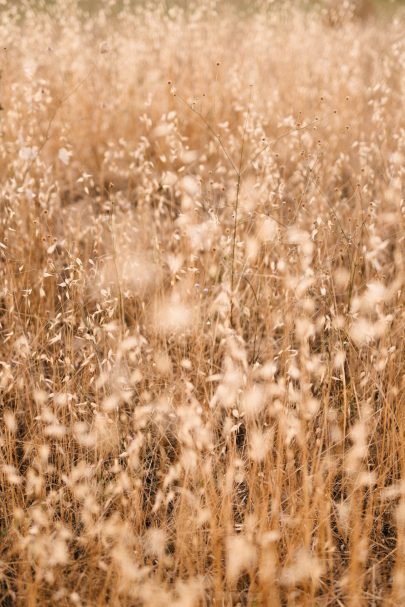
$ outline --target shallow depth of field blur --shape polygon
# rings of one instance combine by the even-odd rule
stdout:
[[[405,155],[405,11],[400,3],[356,1],[233,3],[203,2],[189,3],[83,2],[59,1],[0,3],[0,485],[0,602],[1,606],[222,607],[333,607],[400,606],[405,604],[405,206],[403,194]]]

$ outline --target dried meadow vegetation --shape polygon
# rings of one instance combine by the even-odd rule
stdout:
[[[0,476],[0,604],[6,606],[148,607],[251,606],[396,606],[405,605],[405,244],[404,13],[352,12],[348,2],[318,10],[300,10],[295,3],[273,3],[245,14],[212,2],[189,7],[136,7],[110,2],[88,14],[73,1],[1,8],[0,150]]]

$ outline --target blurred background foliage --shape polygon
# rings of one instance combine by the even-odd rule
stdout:
[[[58,0],[21,0],[17,3],[13,0],[0,0],[0,10],[12,8],[22,12],[28,10],[44,10],[48,11],[56,8],[76,6],[78,10],[88,13],[102,10],[112,14],[127,8],[135,10],[147,7],[152,8],[160,7],[163,11],[168,12],[172,9],[180,8],[187,12],[192,12],[197,5],[200,9],[202,4],[201,0],[66,0],[62,3]],[[300,4],[304,10],[318,10],[324,8],[339,7],[339,9],[345,4],[345,0],[217,0],[208,0],[204,2],[210,10],[232,9],[242,13],[252,13],[258,10],[295,7]],[[346,0],[346,3],[362,7],[366,7],[368,11],[372,11],[376,14],[391,14],[400,7],[405,7],[405,0]]]

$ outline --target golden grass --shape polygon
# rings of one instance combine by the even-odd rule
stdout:
[[[1,401],[0,605],[8,606],[196,607],[201,606],[399,606],[405,603],[405,430],[404,253],[405,213],[403,190],[405,148],[403,12],[384,21],[371,14],[361,18],[340,10],[338,21],[326,12],[303,11],[283,3],[244,16],[202,2],[184,12],[180,8],[120,9],[112,2],[86,19],[72,1],[42,10],[27,8],[22,20],[15,6],[1,13],[0,397]]]

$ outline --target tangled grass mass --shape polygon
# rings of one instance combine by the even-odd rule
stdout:
[[[399,607],[405,605],[405,236],[404,168],[405,152],[405,7],[347,0],[340,2],[189,3],[57,2],[0,2],[0,104],[0,603],[2,607],[245,607]]]

